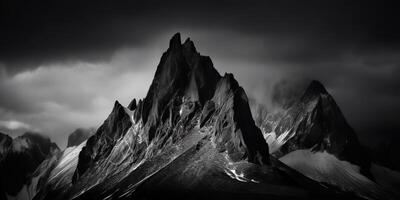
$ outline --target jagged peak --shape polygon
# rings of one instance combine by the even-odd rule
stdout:
[[[114,103],[114,104],[113,110],[120,109],[124,107],[119,103],[119,102],[117,99]]]
[[[137,105],[135,97],[130,103],[127,108],[132,111],[136,109]]]
[[[116,100],[114,104],[114,106],[112,110],[107,119],[107,120],[111,120],[111,121],[123,118],[125,115],[128,116],[130,115],[126,111],[130,109],[124,107],[124,106],[120,104],[118,100]]]
[[[175,33],[173,37],[172,37],[170,41],[169,48],[170,49],[174,50],[175,49],[180,49],[182,45],[181,42],[181,37],[179,32]]]
[[[232,89],[235,89],[239,87],[239,85],[236,79],[235,79],[233,74],[231,73],[225,73],[221,80],[227,84],[229,84]]]
[[[195,47],[194,42],[188,37],[185,41],[183,45],[183,47],[186,52],[197,52],[196,48]]]

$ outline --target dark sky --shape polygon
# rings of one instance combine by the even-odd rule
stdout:
[[[78,127],[97,126],[107,117],[116,98],[127,105],[132,98],[142,98],[146,93],[162,53],[167,47],[169,39],[175,32],[181,32],[183,37],[190,37],[202,54],[210,56],[219,72],[232,72],[250,96],[269,106],[269,95],[274,84],[280,80],[319,79],[334,97],[350,123],[357,132],[364,143],[374,144],[382,140],[400,138],[400,122],[397,116],[400,111],[400,36],[397,13],[399,9],[392,2],[386,1],[205,1],[198,2],[184,1],[94,1],[39,1],[1,0],[0,24],[0,125],[14,135],[25,129],[41,131],[48,135],[61,146],[65,146],[66,135]]]

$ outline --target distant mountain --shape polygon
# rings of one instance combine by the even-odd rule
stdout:
[[[386,181],[381,178],[384,173],[377,171],[383,169],[378,167],[371,168],[372,161],[369,151],[363,146],[359,142],[356,134],[347,122],[333,98],[319,81],[313,80],[306,85],[303,83],[290,83],[286,82],[278,84],[276,88],[277,92],[272,95],[276,107],[273,112],[266,113],[260,117],[260,108],[254,109],[253,115],[259,117],[257,125],[262,130],[264,137],[269,145],[270,153],[286,164],[312,179],[342,188],[343,191],[351,191],[361,196],[376,199],[386,199],[391,197],[390,193],[398,193],[393,190],[392,183],[388,191],[373,181],[379,179],[380,184]],[[383,158],[390,156],[390,153],[384,154]],[[397,180],[389,180],[390,184]]]
[[[78,128],[68,136],[67,148],[68,147],[77,146],[81,144],[83,141],[87,140],[90,136],[94,134],[96,130],[92,128]]]
[[[42,162],[42,161],[59,151],[59,149],[56,144],[52,142],[49,138],[43,136],[37,133],[27,132],[26,133],[14,139],[5,134],[0,133],[0,183],[2,195],[15,196],[29,180],[35,170]]]
[[[278,157],[280,157],[292,151],[300,149],[312,149],[312,151],[325,151],[336,156],[340,159],[346,160],[360,166],[364,169],[369,169],[370,162],[368,154],[359,142],[357,136],[353,130],[348,124],[341,111],[332,97],[326,90],[324,86],[319,82],[314,80],[310,82],[302,94],[295,97],[289,97],[291,103],[285,103],[282,110],[277,113],[273,113],[269,114],[260,126],[265,138],[269,142],[271,153]]]

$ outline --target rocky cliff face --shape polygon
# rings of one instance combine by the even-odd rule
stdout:
[[[0,185],[3,193],[13,196],[17,194],[22,188],[24,184],[28,181],[35,170],[43,160],[59,151],[59,150],[56,144],[51,142],[50,139],[36,133],[28,132],[14,139],[13,139],[7,135],[0,133],[0,146],[1,150],[0,157]]]

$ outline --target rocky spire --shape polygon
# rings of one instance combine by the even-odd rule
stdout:
[[[182,46],[181,41],[181,37],[179,32],[175,34],[174,35],[171,39],[169,45],[169,50],[177,50],[181,49]]]
[[[137,106],[136,99],[134,98],[130,103],[127,108],[131,110],[131,111],[135,110]]]

